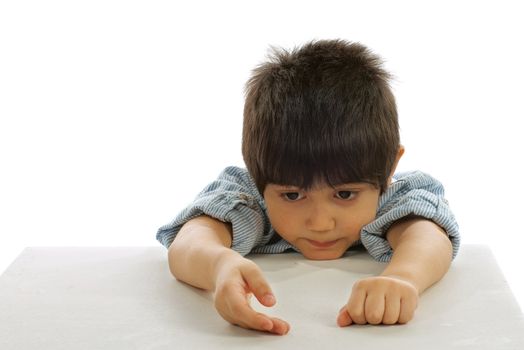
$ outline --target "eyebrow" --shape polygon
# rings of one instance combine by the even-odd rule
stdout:
[[[335,189],[346,188],[355,188],[359,189],[370,186],[370,184],[369,183],[361,182],[355,182],[355,183],[337,184],[339,185],[330,186]]]
[[[350,183],[340,184],[331,186],[327,185],[330,187],[335,190],[347,189],[351,190],[355,189],[356,190],[361,190],[371,185],[371,184],[364,182],[353,182],[355,183]],[[288,185],[270,184],[274,186],[276,190],[285,191],[283,190],[291,191],[295,191],[304,190],[298,186],[290,185]]]
[[[291,185],[283,185],[271,184],[277,188],[275,189],[282,190],[300,190],[300,187]]]

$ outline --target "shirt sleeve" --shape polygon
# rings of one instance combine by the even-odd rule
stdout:
[[[231,248],[245,256],[257,246],[265,245],[270,239],[269,231],[269,223],[266,215],[263,200],[246,169],[235,167],[228,167],[220,174],[216,180],[204,188],[190,205],[180,212],[172,222],[160,228],[157,232],[156,239],[168,249],[183,225],[188,221],[201,215],[207,215],[223,222],[227,222],[232,224],[233,235]]]
[[[444,188],[440,182],[427,174],[418,171],[395,175],[393,182],[380,199],[376,219],[361,229],[361,241],[372,257],[378,261],[387,262],[391,259],[393,252],[386,238],[387,231],[393,223],[408,216],[416,216],[423,217],[434,222],[445,230],[452,244],[453,250],[453,259],[457,255],[460,243],[459,227],[444,195]]]

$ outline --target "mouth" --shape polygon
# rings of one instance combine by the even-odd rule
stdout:
[[[318,249],[327,249],[332,247],[340,240],[326,241],[318,241],[307,239],[305,240],[308,241],[309,244]]]

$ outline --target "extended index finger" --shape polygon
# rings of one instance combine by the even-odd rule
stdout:
[[[263,305],[268,307],[273,306],[276,302],[275,296],[273,294],[270,286],[257,265],[253,264],[249,266],[244,266],[242,272],[242,276],[244,280],[247,284],[249,291],[252,292],[259,302]]]

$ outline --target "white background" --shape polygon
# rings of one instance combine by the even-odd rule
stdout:
[[[513,2],[449,1],[366,1],[192,1],[187,3],[172,1],[43,1],[0,1],[0,273],[27,246],[90,246],[155,245],[156,228],[166,223],[227,165],[242,165],[240,146],[244,84],[253,68],[265,59],[269,45],[291,48],[313,39],[341,38],[364,43],[386,60],[386,67],[397,77],[394,84],[400,116],[402,141],[407,150],[399,170],[423,169],[441,180],[459,222],[464,243],[489,243],[520,304],[524,306],[524,281],[517,265],[522,265],[522,200],[524,193],[522,180],[523,114],[524,49],[522,45],[523,13]]]

